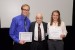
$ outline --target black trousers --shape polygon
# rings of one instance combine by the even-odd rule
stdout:
[[[37,41],[33,41],[31,44],[31,50],[47,50],[47,47],[44,45],[46,45],[46,41],[39,41],[41,42]]]
[[[61,40],[48,40],[48,49],[51,50],[64,50],[64,42]]]
[[[13,50],[30,50],[30,43],[26,43],[22,45],[18,43],[14,43],[13,48]]]

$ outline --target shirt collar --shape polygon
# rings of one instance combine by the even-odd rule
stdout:
[[[40,25],[41,26],[44,24],[41,22]],[[37,27],[38,25],[38,23],[36,22]]]
[[[21,15],[22,19],[28,18],[26,17],[28,16],[24,16],[22,13]]]

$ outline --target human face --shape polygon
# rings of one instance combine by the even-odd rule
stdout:
[[[28,16],[29,14],[29,7],[28,6],[24,6],[22,10],[22,14],[25,16]]]
[[[54,12],[52,18],[53,16],[53,21],[58,21],[59,14],[56,12]]]
[[[37,14],[36,17],[36,21],[38,24],[42,23],[43,18],[42,15],[43,14]]]

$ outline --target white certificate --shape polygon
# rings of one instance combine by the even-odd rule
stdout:
[[[19,40],[25,40],[25,42],[32,42],[32,32],[19,32]]]
[[[61,37],[59,36],[63,33],[62,32],[61,28],[57,27],[58,28],[51,28],[49,32],[49,37],[55,39],[60,39]]]

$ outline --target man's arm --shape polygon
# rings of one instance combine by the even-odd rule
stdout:
[[[16,42],[19,42],[19,40],[16,36],[15,31],[17,26],[16,23],[16,19],[14,18],[13,17],[12,21],[9,32],[10,37]]]

